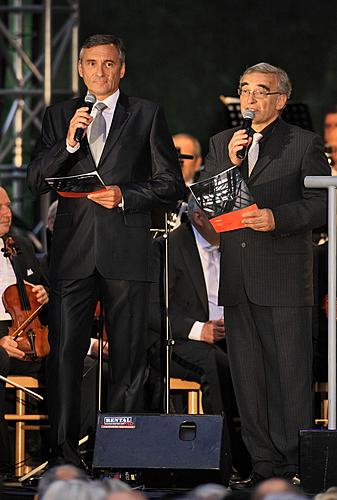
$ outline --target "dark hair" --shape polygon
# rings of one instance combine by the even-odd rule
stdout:
[[[81,47],[79,55],[79,60],[81,60],[83,53],[83,49],[90,48],[100,45],[111,45],[115,46],[119,53],[120,62],[125,63],[126,51],[123,40],[114,35],[104,34],[96,34],[92,35],[85,40]]]

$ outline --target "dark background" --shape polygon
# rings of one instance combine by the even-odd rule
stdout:
[[[280,66],[288,72],[294,87],[292,100],[308,104],[316,133],[322,133],[322,120],[326,109],[337,102],[337,4],[336,0],[307,1],[303,0],[281,1],[244,0],[231,2],[216,0],[125,0],[121,2],[88,1],[81,0],[80,41],[95,32],[114,33],[123,38],[127,48],[127,73],[121,84],[122,90],[128,94],[147,98],[162,103],[165,109],[171,133],[188,132],[199,138],[206,154],[209,136],[224,128],[223,106],[218,95],[235,96],[239,76],[247,66],[263,61]]]

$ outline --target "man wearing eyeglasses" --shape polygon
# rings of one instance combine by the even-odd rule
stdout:
[[[279,476],[293,480],[298,470],[298,430],[312,426],[311,405],[311,370],[312,366],[311,309],[313,302],[312,263],[312,229],[326,223],[326,195],[324,190],[305,189],[303,180],[308,175],[329,175],[329,168],[321,140],[316,134],[284,122],[280,115],[291,93],[291,84],[287,75],[283,70],[265,63],[261,63],[247,69],[241,77],[238,89],[242,115],[248,108],[253,112],[252,135],[239,128],[224,131],[211,138],[209,153],[206,159],[204,177],[209,177],[234,165],[239,168],[258,207],[243,216],[244,229],[221,233],[221,262],[219,296],[219,304],[225,306],[224,312],[229,359],[241,420],[242,434],[252,460],[252,472],[248,479],[232,485],[236,489],[252,487],[265,478]],[[248,152],[242,161],[237,155],[242,148],[247,148]]]

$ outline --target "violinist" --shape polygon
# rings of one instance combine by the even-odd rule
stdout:
[[[12,323],[12,318],[6,311],[0,299],[0,374],[6,376],[10,374],[15,375],[29,375],[41,378],[43,370],[43,363],[40,358],[29,362],[24,361],[26,354],[19,348],[24,340],[20,336],[15,340],[8,334],[8,330]],[[21,271],[25,282],[39,304],[48,304],[48,292],[42,284],[47,282],[43,276],[32,246],[29,241],[24,238],[15,235],[15,245],[18,250],[17,261],[17,266]],[[0,247],[2,251],[0,251],[0,292],[2,297],[7,287],[16,283],[17,277],[14,271],[11,260],[4,250],[6,238],[11,228],[12,216],[9,196],[4,188],[0,186]],[[0,383],[0,476],[9,473],[10,465],[8,432],[4,417],[5,388],[2,382]]]

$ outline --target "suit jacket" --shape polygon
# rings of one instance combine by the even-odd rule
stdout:
[[[207,292],[205,280],[200,257],[193,231],[190,222],[180,226],[170,234],[169,241],[169,315],[173,338],[176,340],[182,339],[187,340],[190,331],[195,321],[206,322],[209,320],[209,312]]]
[[[205,322],[209,320],[209,315],[207,291],[201,261],[192,229],[190,223],[185,223],[169,234],[169,315],[172,337],[177,341],[186,341],[191,328],[195,321]],[[150,345],[158,339],[158,333],[163,332],[165,327],[164,315],[165,309],[164,301],[163,284],[164,273],[162,268],[164,261],[164,241],[161,237],[153,241],[153,266],[156,277],[156,283],[151,284],[149,325],[150,329]]]
[[[124,210],[117,207],[109,210],[85,198],[75,199],[60,197],[54,228],[50,265],[51,279],[80,279],[93,273],[95,267],[104,278],[149,281],[150,209],[159,206],[172,207],[184,192],[184,185],[175,149],[161,108],[154,103],[120,94],[111,126],[97,169],[106,185],[118,185],[121,189],[124,201]],[[81,148],[75,153],[71,154],[66,151],[66,136],[69,122],[77,108],[83,105],[83,99],[78,98],[52,106],[46,110],[41,135],[29,164],[27,182],[33,193],[45,194],[49,189],[44,179],[48,177],[70,175],[93,171],[96,167],[86,137],[81,142]]]
[[[267,140],[247,184],[259,208],[270,208],[274,215],[276,227],[274,231],[268,232],[255,231],[249,228],[221,233],[221,274],[219,296],[219,304],[230,306],[239,303],[245,291],[251,301],[259,305],[270,306],[308,306],[313,304],[313,288],[312,271],[313,267],[312,230],[326,223],[326,190],[308,189],[304,187],[304,176],[321,175],[329,175],[330,171],[321,140],[316,134],[286,123],[280,118]],[[228,154],[228,144],[236,129],[230,129],[211,137],[209,154],[206,159],[204,178],[209,177],[231,166]]]
[[[35,284],[33,285],[41,284],[45,286],[48,285],[48,279],[42,270],[39,262],[37,258],[32,244],[28,238],[19,235],[14,232],[9,232],[13,237],[18,252],[14,259],[14,265],[21,277],[30,283]],[[0,238],[1,248],[4,246],[2,238]]]

